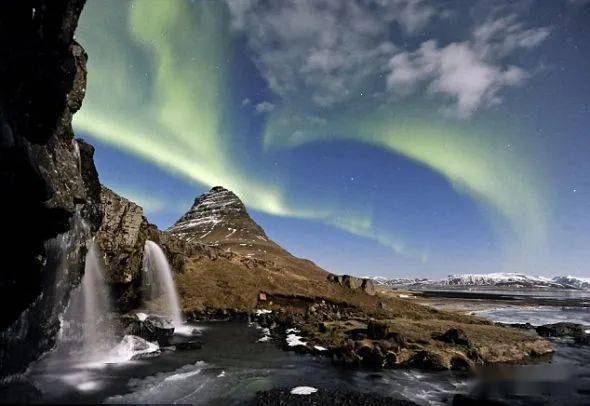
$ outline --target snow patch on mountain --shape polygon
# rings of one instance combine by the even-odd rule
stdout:
[[[561,284],[565,286],[570,286],[577,289],[590,289],[590,278],[584,278],[572,276],[558,276],[551,279],[555,282]]]
[[[453,274],[444,279],[438,280],[432,280],[424,278],[402,278],[386,279],[382,277],[374,277],[373,280],[380,285],[395,287],[426,287],[430,286],[435,287],[454,286],[488,286],[503,287],[526,288],[535,288],[576,289],[590,289],[590,278],[583,278],[571,276],[558,276],[551,278],[540,276],[534,276],[518,273],[490,273],[488,274]]]

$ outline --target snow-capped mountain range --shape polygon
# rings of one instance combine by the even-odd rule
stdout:
[[[526,288],[543,288],[566,289],[590,289],[590,278],[583,278],[572,276],[558,276],[551,278],[514,273],[491,273],[487,274],[461,274],[449,275],[446,279],[436,280],[413,278],[406,278],[388,279],[380,276],[372,278],[376,283],[393,287],[416,286],[431,286],[435,287],[452,286],[490,286],[503,287]]]

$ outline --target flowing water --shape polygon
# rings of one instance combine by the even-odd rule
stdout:
[[[144,301],[156,311],[163,311],[166,316],[170,317],[174,325],[178,327],[183,326],[183,319],[180,307],[179,300],[172,274],[171,268],[166,256],[160,247],[155,243],[149,240],[145,242],[144,255],[144,270],[143,279],[144,291],[147,295]]]
[[[89,241],[87,245],[88,249],[85,259],[85,268],[81,283],[72,293],[70,303],[62,319],[62,328],[60,332],[57,348],[59,352],[67,352],[73,357],[91,362],[100,360],[105,357],[106,352],[116,343],[114,328],[111,322],[112,310],[110,293],[104,277],[104,269],[100,252],[94,241]]]
[[[299,386],[376,393],[387,396],[404,397],[421,405],[450,404],[457,393],[485,393],[486,398],[506,401],[510,404],[525,405],[550,405],[554,404],[581,405],[590,404],[590,347],[577,346],[566,340],[554,341],[556,352],[551,363],[504,366],[478,378],[470,377],[458,372],[424,372],[413,370],[395,370],[377,371],[366,369],[345,369],[332,364],[328,358],[297,354],[281,350],[272,340],[259,342],[265,331],[245,322],[208,322],[197,326],[201,332],[202,349],[165,351],[158,357],[140,360],[122,359],[112,363],[85,363],[61,356],[55,351],[33,365],[22,380],[0,390],[0,402],[107,403],[170,403],[242,405],[251,402],[258,391],[276,388],[290,389]],[[554,308],[565,317],[572,316],[581,309]],[[514,320],[519,318],[518,308],[502,315]]]

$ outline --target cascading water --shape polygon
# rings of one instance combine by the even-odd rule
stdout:
[[[87,245],[88,249],[85,260],[85,270],[80,284],[73,292],[69,306],[64,316],[62,330],[60,334],[60,343],[74,344],[68,349],[73,350],[87,360],[100,360],[112,346],[115,341],[115,335],[110,322],[110,317],[112,313],[111,299],[108,287],[105,280],[102,263],[98,249],[94,241],[89,241]]]
[[[165,255],[161,248],[155,243],[149,240],[145,242],[143,263],[144,271],[143,281],[145,297],[151,306],[155,307],[164,312],[166,316],[170,317],[175,327],[183,326],[183,319],[179,303],[179,300],[172,274],[171,268]]]
[[[86,259],[85,273],[82,280],[82,295],[84,302],[84,352],[89,354],[100,352],[105,342],[109,340],[110,326],[108,326],[108,318],[112,311],[110,294],[104,276],[103,268],[96,244],[93,242],[89,244],[89,248]]]

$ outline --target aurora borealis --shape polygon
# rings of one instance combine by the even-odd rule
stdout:
[[[89,53],[87,93],[83,107],[74,120],[76,132],[97,145],[97,161],[102,181],[145,207],[149,219],[165,229],[189,207],[195,195],[220,184],[238,193],[270,236],[298,255],[310,258],[334,272],[394,276],[440,276],[452,272],[514,271],[541,274],[567,273],[588,276],[590,174],[588,129],[590,125],[590,3],[579,1],[520,2],[494,5],[488,2],[430,2],[418,0],[309,0],[277,2],[250,0],[210,1],[148,0],[87,2],[75,37]]]

